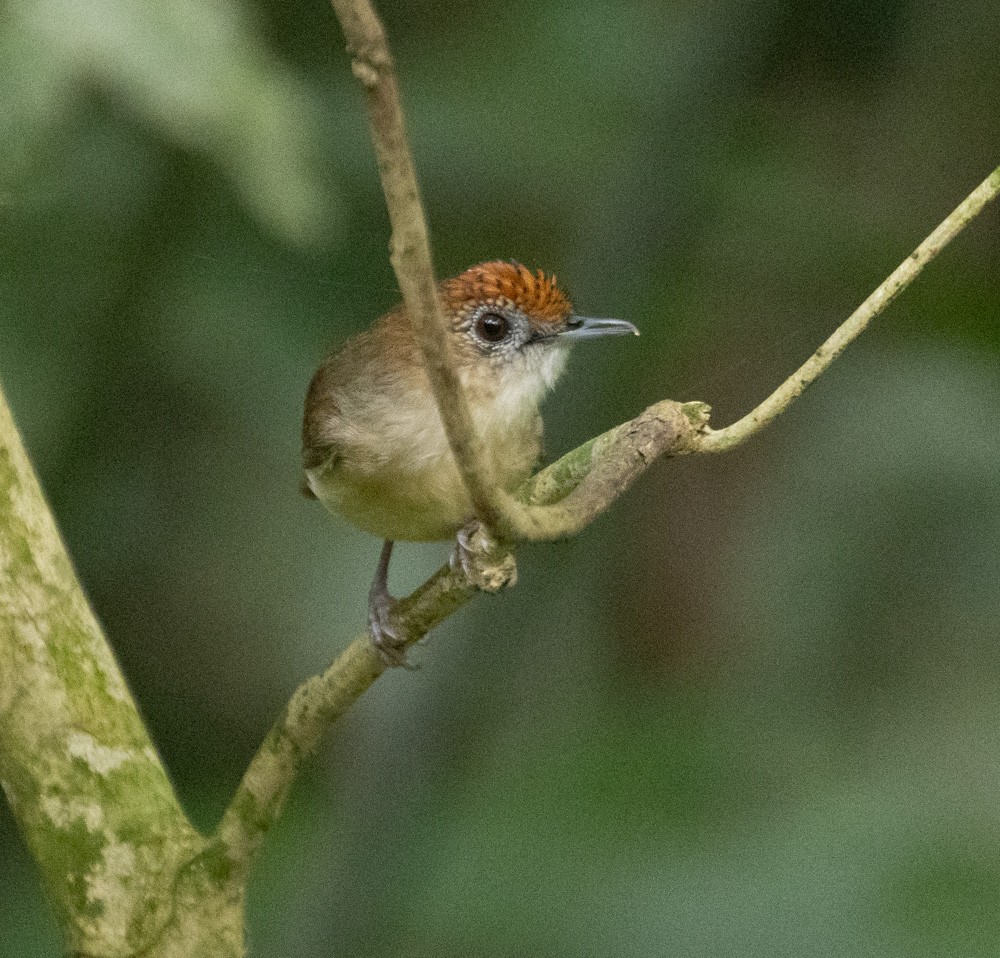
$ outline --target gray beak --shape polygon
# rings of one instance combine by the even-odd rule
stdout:
[[[623,320],[581,317],[575,315],[570,318],[567,329],[558,334],[560,340],[573,340],[593,338],[605,336],[632,334],[638,336],[640,331],[631,323]]]

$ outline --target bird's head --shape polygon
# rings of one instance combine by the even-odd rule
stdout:
[[[442,303],[451,322],[453,352],[472,403],[479,399],[502,403],[513,410],[526,404],[536,405],[547,389],[552,387],[565,366],[569,347],[579,340],[614,335],[639,333],[633,324],[619,320],[577,317],[568,296],[558,287],[555,275],[547,276],[541,271],[533,273],[518,262],[494,261],[477,265],[441,284]]]

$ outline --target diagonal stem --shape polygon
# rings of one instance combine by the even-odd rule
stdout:
[[[387,668],[368,632],[353,641],[325,672],[309,679],[297,689],[248,767],[235,794],[227,808],[213,840],[213,846],[228,863],[232,879],[238,883],[244,878],[271,826],[278,820],[300,770],[319,744],[327,729],[372,685]],[[446,564],[412,594],[396,604],[391,622],[409,647],[472,598],[478,588],[493,592],[513,582],[517,572],[510,554],[484,540],[475,555],[475,581],[457,564]]]
[[[332,0],[333,9],[342,27],[352,59],[352,71],[362,86],[381,179],[392,228],[391,259],[415,338],[419,346],[450,447],[479,519],[500,532],[516,530],[518,505],[494,483],[451,353],[448,325],[441,306],[433,270],[428,230],[406,131],[395,70],[384,28],[370,0]]]
[[[764,401],[738,421],[720,430],[707,430],[696,451],[705,452],[722,452],[741,444],[771,423],[793,403],[843,352],[892,301],[915,280],[922,271],[1000,192],[1000,167],[989,176],[963,201],[815,352],[804,364]]]
[[[448,332],[434,281],[427,226],[406,133],[395,72],[383,26],[369,0],[331,0],[353,57],[353,71],[364,88],[368,115],[393,232],[392,261],[453,454],[479,518],[497,534],[507,539],[550,540],[576,534],[621,493],[603,472],[593,474],[567,502],[546,506],[523,504],[496,485],[490,473],[450,351]],[[745,417],[721,430],[704,429],[688,452],[722,452],[742,443],[778,417],[917,276],[922,270],[1000,192],[1000,171],[995,171],[897,268],[799,370]]]
[[[706,428],[709,407],[701,403],[660,402],[636,418],[588,441],[533,477],[517,493],[547,539],[578,533],[618,498],[658,458],[695,453],[724,451],[745,441],[781,414],[946,245],[1000,192],[1000,168],[978,187],[819,349],[810,360],[752,412],[727,428],[715,431]],[[317,747],[327,728],[381,675],[385,667],[367,635],[355,640],[326,671],[300,686],[251,763],[216,833],[215,844],[239,876],[249,868],[266,834],[278,817],[304,761]],[[512,578],[507,555],[501,552],[500,558],[483,557],[495,567],[473,583],[463,572],[446,565],[398,607],[393,620],[410,643],[417,640],[467,602],[480,587],[492,592]]]
[[[555,539],[578,533],[611,504],[658,458],[682,454],[720,452],[741,444],[780,415],[920,272],[1000,191],[1000,168],[990,175],[792,376],[747,416],[719,431],[707,427],[709,407],[701,403],[661,402],[629,422],[587,442],[529,480],[515,498],[497,488],[488,474],[463,391],[450,356],[447,329],[433,278],[427,229],[404,127],[395,74],[384,30],[369,0],[331,0],[353,57],[353,70],[363,87],[384,191],[393,227],[392,260],[453,453],[479,516],[492,530],[510,538]],[[252,761],[213,838],[213,849],[224,857],[237,880],[246,875],[268,831],[280,815],[300,769],[327,729],[386,669],[367,634],[354,641],[325,672],[300,685]],[[513,558],[501,548],[491,557],[488,547],[479,557],[472,575],[447,564],[394,610],[394,624],[412,643],[468,601],[479,588],[490,592],[513,581]]]

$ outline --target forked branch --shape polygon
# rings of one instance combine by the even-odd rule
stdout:
[[[1000,191],[1000,169],[996,170],[917,248],[792,376],[749,414],[722,430],[709,429],[707,404],[660,402],[639,416],[578,447],[530,479],[514,497],[498,489],[487,472],[462,389],[449,356],[446,329],[431,268],[428,235],[404,130],[396,80],[383,29],[368,0],[331,0],[346,35],[355,74],[362,83],[393,231],[392,260],[424,358],[448,438],[480,519],[504,538],[552,539],[577,534],[610,505],[659,457],[724,451],[741,444],[777,418]],[[354,641],[323,675],[312,678],[299,688],[249,767],[216,835],[219,849],[239,873],[247,870],[268,829],[275,822],[304,759],[316,748],[325,729],[386,669],[367,634]],[[393,625],[409,644],[418,640],[480,590],[494,591],[514,580],[513,558],[503,545],[496,544],[480,525],[474,538],[473,561],[464,569],[446,565],[394,610]]]
[[[323,675],[312,677],[297,690],[248,768],[214,836],[206,841],[188,823],[75,576],[0,391],[0,543],[0,655],[7,667],[0,677],[0,778],[50,888],[74,952],[82,954],[150,954],[171,936],[187,954],[199,929],[212,944],[209,954],[239,954],[242,948],[242,896],[246,875],[268,830],[275,822],[302,767],[329,727],[385,671],[367,633],[351,644]],[[583,530],[660,457],[724,451],[744,442],[779,416],[1000,191],[1000,168],[990,175],[784,384],[748,415],[721,430],[709,429],[707,405],[665,401],[572,451],[528,481],[514,496],[498,488],[489,473],[450,352],[446,325],[436,293],[427,230],[405,132],[395,73],[384,32],[369,0],[332,0],[352,53],[354,73],[362,83],[393,231],[392,259],[451,447],[482,525],[472,529],[470,561],[446,565],[393,610],[393,626],[412,644],[480,591],[494,591],[514,581],[515,567],[506,540],[560,538]],[[88,840],[66,843],[69,828]],[[181,953],[161,947],[157,954]]]

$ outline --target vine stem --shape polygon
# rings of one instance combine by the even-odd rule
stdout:
[[[698,452],[722,452],[742,443],[774,421],[818,378],[892,301],[915,280],[923,270],[1000,192],[1000,167],[989,176],[933,231],[814,353],[810,358],[757,407],[736,422],[720,430],[707,430],[698,444]]]
[[[446,565],[393,611],[393,627],[412,644],[481,590],[494,591],[514,581],[517,572],[506,543],[512,539],[556,539],[578,533],[614,502],[656,459],[670,455],[723,452],[744,442],[776,419],[981,211],[1000,191],[1000,167],[956,208],[801,367],[756,408],[736,422],[718,431],[708,427],[709,407],[702,403],[660,402],[633,419],[580,446],[531,479],[514,497],[497,487],[489,473],[450,350],[448,332],[433,273],[428,230],[404,124],[398,84],[386,34],[370,0],[330,0],[345,35],[354,74],[361,84],[392,229],[391,259],[453,454],[480,520],[473,529],[473,549],[466,563]],[[277,820],[305,758],[316,748],[324,732],[386,669],[367,634],[357,638],[326,672],[299,687],[252,761],[216,832],[216,842],[238,873],[248,869],[269,828]]]

